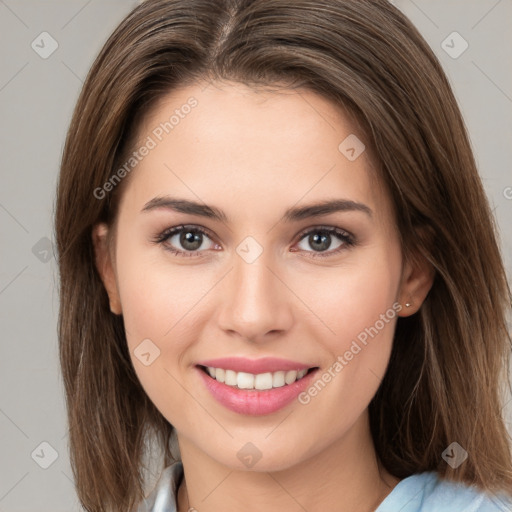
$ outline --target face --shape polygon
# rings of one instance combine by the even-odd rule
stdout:
[[[133,366],[148,396],[182,438],[203,454],[229,467],[245,467],[238,454],[251,443],[263,454],[257,470],[282,469],[302,462],[358,430],[387,367],[397,317],[416,311],[428,289],[421,271],[404,264],[389,198],[371,175],[369,151],[362,151],[365,137],[336,106],[310,91],[258,92],[236,83],[189,86],[172,92],[151,111],[140,128],[137,162],[121,198],[112,253],[106,247],[107,226],[97,225],[94,234],[98,265],[110,298],[112,312],[123,315]],[[218,382],[198,366],[219,358],[235,359],[213,362],[218,380],[229,379],[230,384]],[[309,371],[293,384],[293,368]],[[266,390],[237,389],[255,383]],[[331,201],[336,208],[310,208]]]

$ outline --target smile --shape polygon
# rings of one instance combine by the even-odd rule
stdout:
[[[308,387],[319,369],[318,367],[306,369],[269,372],[254,374],[226,369],[207,366],[197,365],[196,368],[205,386],[216,401],[228,409],[239,414],[252,415],[262,415],[276,412],[292,402],[302,391]]]
[[[233,370],[209,367],[202,367],[211,377],[220,382],[239,389],[258,390],[265,390],[289,385],[303,378],[308,372],[313,370],[313,368],[307,369],[270,372],[255,374],[244,372],[237,372]]]

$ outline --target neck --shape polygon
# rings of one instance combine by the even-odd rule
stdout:
[[[258,470],[258,463],[249,471],[226,466],[210,457],[178,432],[178,437],[184,470],[184,479],[177,495],[178,512],[187,512],[191,509],[203,512],[224,512],[228,510],[265,510],[269,512],[303,508],[309,512],[322,512],[326,510],[336,510],[340,512],[373,512],[400,480],[387,472],[378,461],[370,433],[367,413],[364,413],[345,436],[315,453],[315,444],[304,446],[304,456],[294,464],[278,470]]]

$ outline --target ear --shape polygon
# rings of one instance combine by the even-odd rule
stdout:
[[[100,223],[93,226],[92,237],[95,255],[95,260],[96,266],[109,297],[110,304],[110,308],[113,313],[118,315],[122,314],[122,310],[121,305],[115,272],[115,266],[113,262],[114,259],[109,246],[107,237],[109,229],[105,223]]]
[[[420,308],[432,286],[435,275],[435,270],[425,257],[416,253],[413,259],[405,262],[402,274],[402,278],[399,293],[399,303],[403,306],[399,316],[406,317],[416,313]]]

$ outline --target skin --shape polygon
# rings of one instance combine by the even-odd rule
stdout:
[[[199,104],[136,166],[123,193],[111,247],[108,243],[109,226],[97,224],[93,231],[98,268],[109,296],[112,313],[123,315],[131,357],[140,382],[163,416],[176,428],[186,478],[178,493],[179,512],[194,508],[201,512],[249,510],[318,512],[328,510],[363,512],[373,511],[399,481],[379,464],[369,429],[368,408],[388,365],[397,317],[416,313],[432,284],[432,274],[426,262],[411,265],[403,260],[389,198],[371,177],[369,149],[350,162],[337,148],[350,133],[364,139],[350,119],[326,99],[308,90],[286,90],[274,93],[231,82],[192,85],[171,92],[150,111],[139,128],[140,142],[193,95]],[[261,357],[276,356],[303,362],[326,371],[362,331],[373,324],[397,301],[403,308],[306,406],[296,401],[274,413],[257,417],[234,413],[217,402],[204,386],[194,365],[202,359],[229,356]],[[363,203],[373,210],[372,217],[360,211],[339,212],[292,222],[280,221],[286,209],[337,197]],[[147,201],[165,194],[213,205],[226,213],[230,221],[224,222],[163,208],[142,212]],[[203,227],[210,233],[191,257],[173,255],[166,247],[187,251],[177,234],[161,244],[151,241],[167,228],[183,224]],[[332,245],[324,250],[308,242],[305,229],[332,226],[348,232],[357,239],[357,246],[346,246],[334,235],[327,235]],[[253,263],[247,263],[235,250],[248,235],[254,238],[264,251]],[[150,366],[143,365],[133,352],[148,337],[161,352]],[[248,469],[236,455],[248,441],[255,445],[263,457]],[[320,252],[329,256],[313,258]]]

